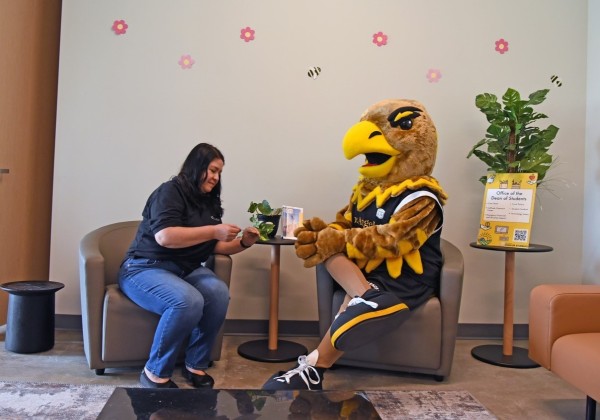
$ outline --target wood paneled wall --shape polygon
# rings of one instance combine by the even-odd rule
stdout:
[[[9,173],[0,173],[0,282],[48,279],[49,265],[54,149],[61,14],[61,0],[0,0],[0,168],[8,169]],[[0,325],[6,323],[7,294],[0,291]]]

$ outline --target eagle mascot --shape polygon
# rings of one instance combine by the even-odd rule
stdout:
[[[317,217],[306,220],[294,233],[297,238],[295,245],[297,256],[303,259],[306,268],[322,263],[335,280],[346,292],[346,298],[330,327],[315,350],[298,358],[298,365],[289,371],[276,373],[262,387],[267,390],[298,389],[321,389],[325,372],[346,351],[357,348],[390,331],[410,316],[410,312],[439,291],[439,278],[443,261],[440,246],[443,211],[447,196],[436,179],[431,176],[435,164],[437,148],[437,133],[433,122],[424,106],[415,100],[393,99],[375,103],[364,112],[359,121],[346,132],[343,141],[344,156],[349,160],[363,154],[364,162],[359,170],[360,176],[351,193],[349,203],[338,212],[334,221],[329,224]]]

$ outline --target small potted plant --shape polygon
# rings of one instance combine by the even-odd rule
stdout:
[[[249,220],[251,221],[252,225],[258,229],[260,236],[260,240],[264,241],[275,237],[279,224],[282,211],[282,207],[273,208],[267,200],[263,200],[260,202],[251,202],[247,211],[252,214]]]
[[[490,125],[487,129],[485,138],[476,143],[467,155],[467,159],[473,155],[488,165],[488,170],[497,173],[517,173],[529,172],[538,174],[538,186],[553,163],[553,157],[548,152],[559,129],[553,124],[544,129],[531,125],[538,120],[548,117],[544,114],[534,111],[533,106],[541,104],[546,98],[549,89],[539,90],[530,94],[528,99],[521,99],[520,93],[510,87],[503,96],[501,105],[494,94],[486,93],[476,95],[475,105],[486,117]],[[483,176],[479,179],[484,185],[487,177]],[[487,152],[481,149],[487,147]]]

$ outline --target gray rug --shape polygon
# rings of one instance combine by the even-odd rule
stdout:
[[[0,382],[0,419],[18,420],[23,419],[52,419],[79,420],[96,419],[108,399],[114,390],[115,386],[89,385],[80,385],[39,383]]]
[[[474,420],[497,419],[467,391],[395,391],[391,392],[383,391],[367,391],[366,394],[377,410],[383,420],[414,419]]]
[[[96,419],[116,387],[99,385],[78,385],[43,383],[0,382],[0,419],[18,420],[23,419],[71,419],[75,420]],[[364,392],[377,410],[383,420],[414,419],[474,420],[495,419],[468,391],[368,391]]]

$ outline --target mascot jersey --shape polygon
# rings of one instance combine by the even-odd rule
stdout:
[[[351,205],[344,218],[351,218],[352,227],[359,228],[365,228],[370,226],[387,224],[391,222],[391,217],[405,205],[416,199],[425,196],[431,197],[437,204],[439,214],[443,216],[442,204],[433,190],[428,188],[420,188],[416,190],[406,189],[401,193],[391,197],[381,204],[374,200],[365,205],[360,206],[356,195],[353,196]],[[418,274],[407,264],[402,269],[401,276],[394,281],[403,281],[407,276],[437,290],[439,281],[439,274],[443,261],[440,246],[440,241],[443,219],[440,218],[437,228],[427,240],[419,249],[424,273]],[[378,278],[393,278],[388,272],[384,259],[374,270],[366,270],[368,278],[370,272]],[[366,261],[355,260],[361,269],[365,269]]]

